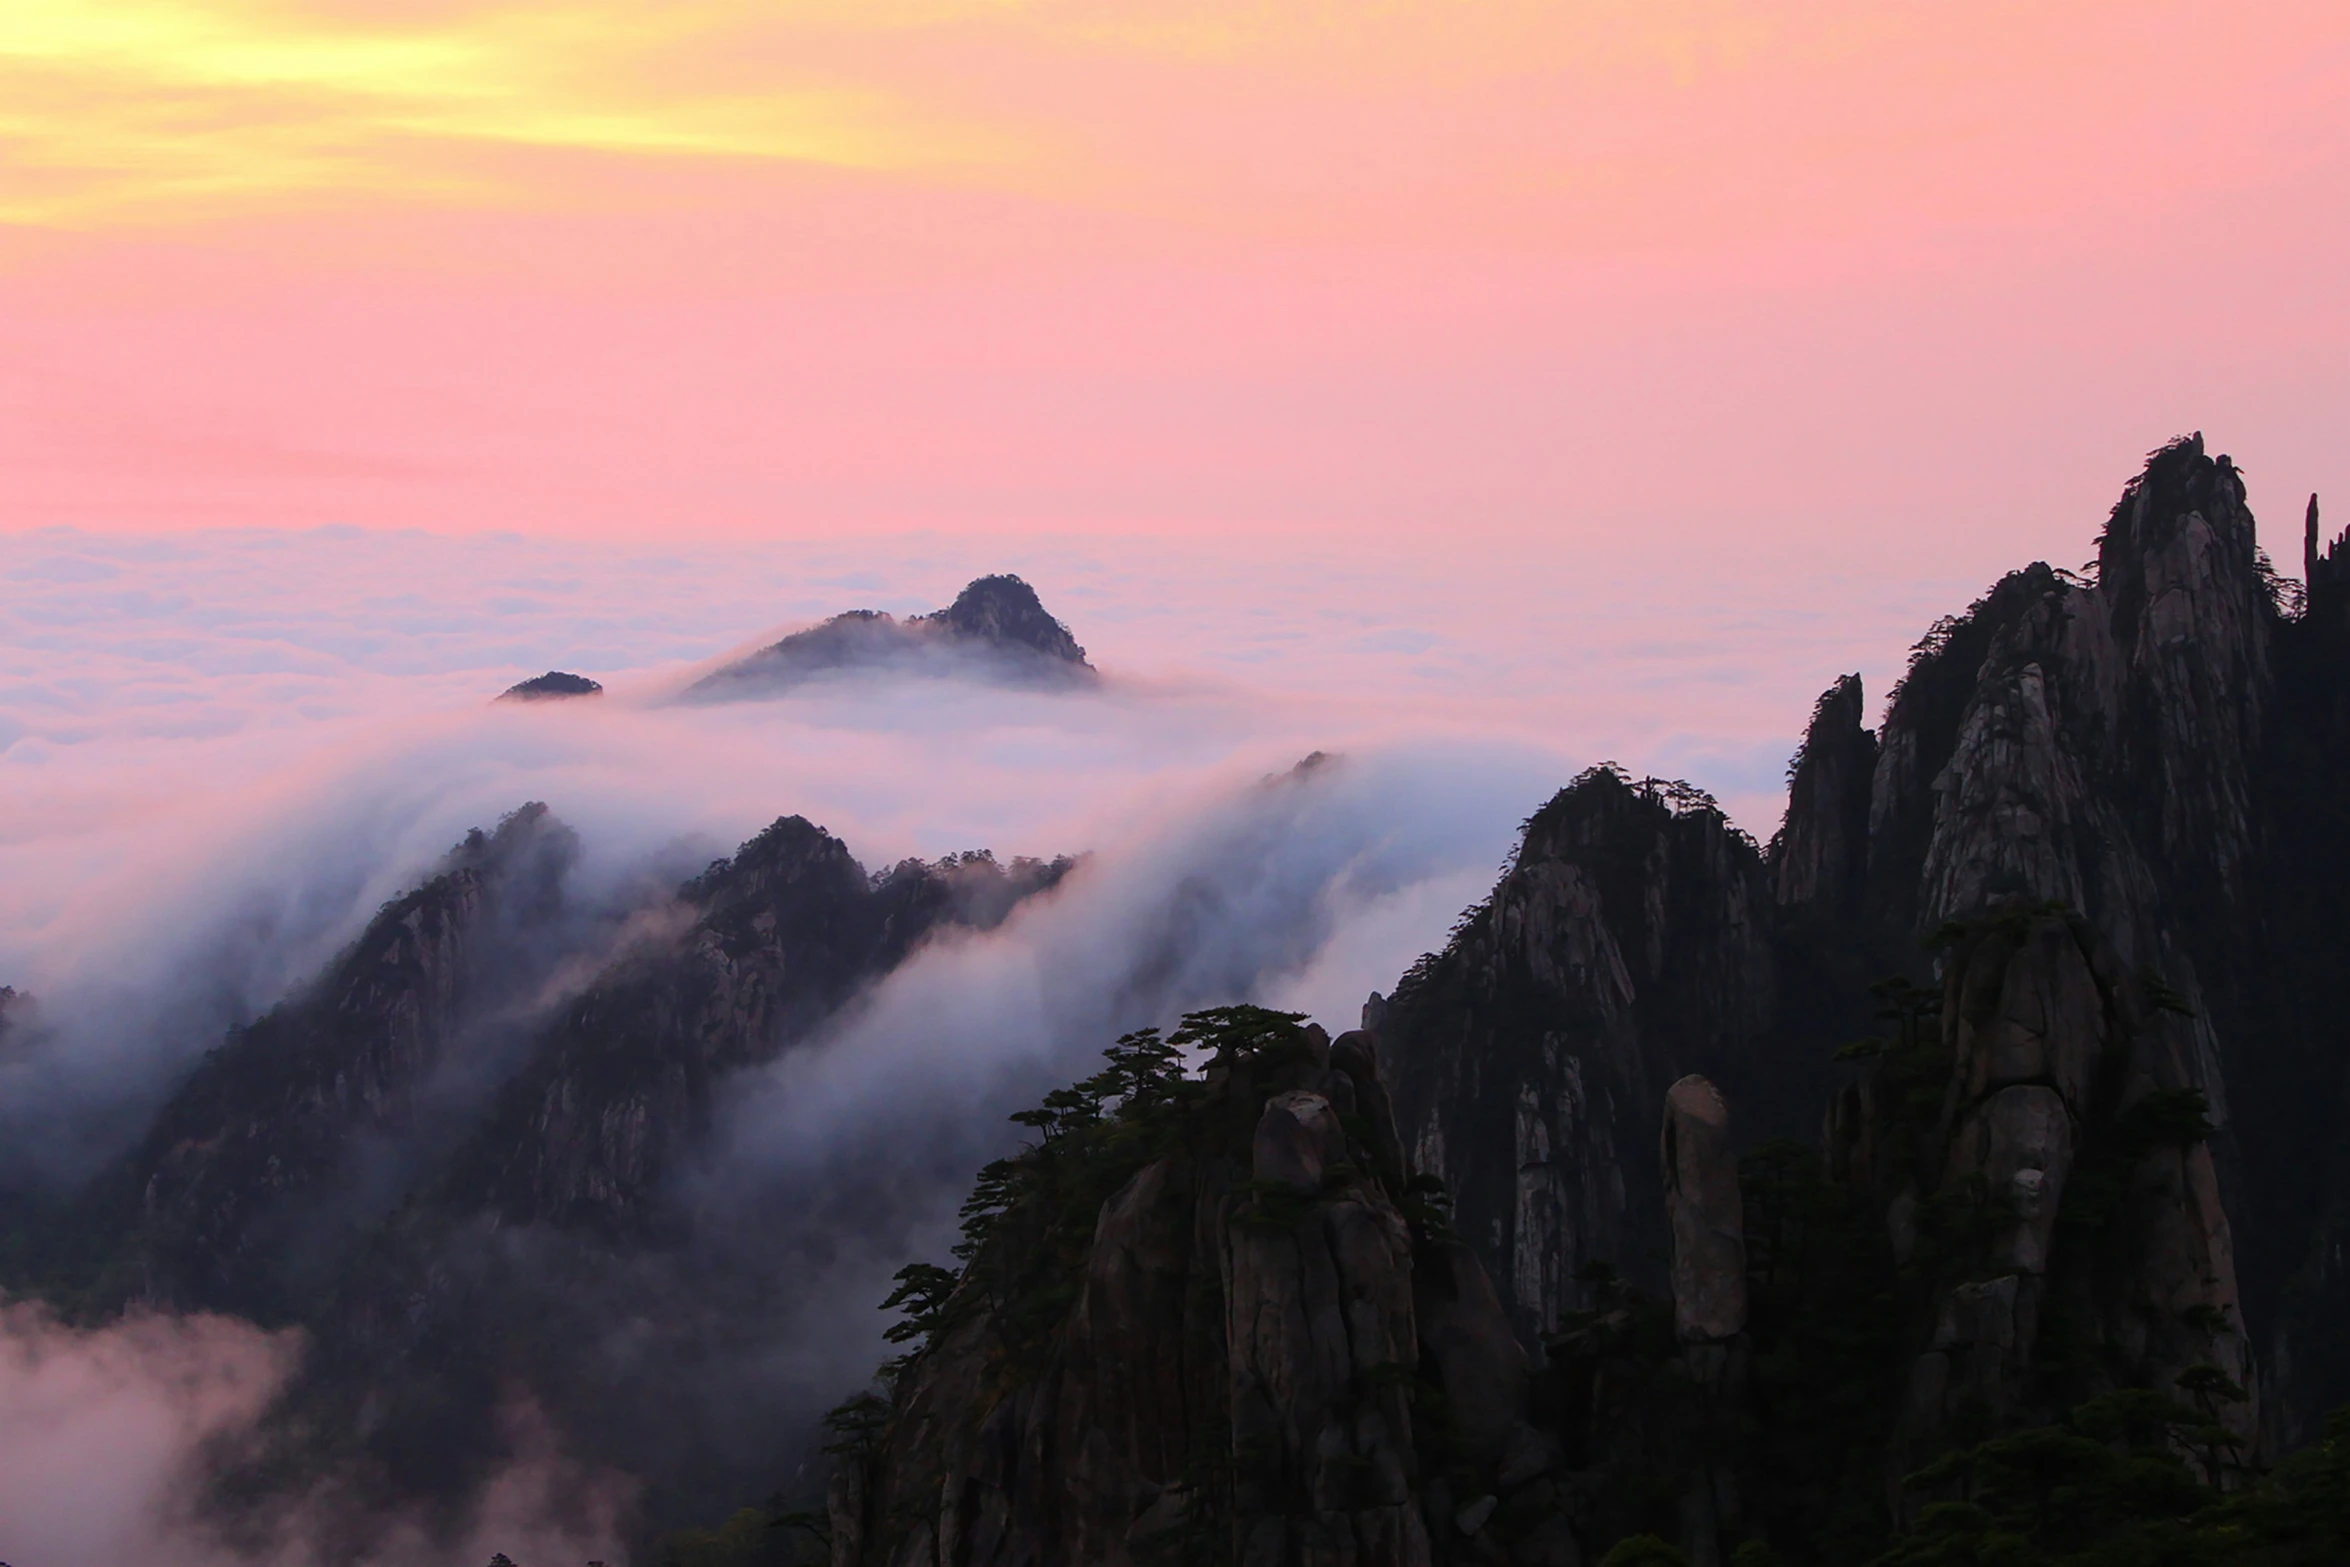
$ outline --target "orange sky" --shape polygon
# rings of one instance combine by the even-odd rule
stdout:
[[[0,526],[392,525],[606,535],[851,533],[876,527],[1194,535],[1331,534],[1406,553],[1448,540],[1892,554],[1964,570],[2071,543],[2146,447],[2195,426],[2246,461],[2272,528],[2309,488],[2350,490],[2343,276],[2350,172],[2350,8],[2306,3],[1241,3],[1237,0],[718,0],[674,5],[496,0],[15,0],[0,36]]]

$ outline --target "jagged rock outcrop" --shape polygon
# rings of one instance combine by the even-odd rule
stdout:
[[[2319,497],[2314,492],[2309,499],[2305,514],[2304,551],[2304,590],[2313,598],[2321,594],[2331,594],[2350,584],[2350,527],[2329,541],[2324,540],[2321,526]]]
[[[1801,1113],[1823,1073],[1762,1082],[1776,1010],[1773,958],[1765,916],[1772,902],[1762,858],[1707,799],[1593,769],[1531,818],[1521,849],[1489,901],[1466,920],[1447,949],[1413,970],[1383,1004],[1404,1145],[1414,1168],[1449,1185],[1460,1231],[1477,1250],[1528,1343],[1585,1300],[1575,1280],[1595,1260],[1659,1281],[1663,1215],[1654,1128],[1670,1083],[1696,1069]]]
[[[1671,1243],[1671,1288],[1677,1334],[1688,1343],[1717,1343],[1734,1337],[1745,1328],[1747,1313],[1743,1211],[1736,1152],[1731,1140],[1729,1110],[1717,1087],[1694,1073],[1677,1081],[1667,1093],[1662,1125],[1660,1154]]]
[[[1780,905],[1821,909],[1832,918],[1844,920],[1856,913],[1866,882],[1871,785],[1878,756],[1877,737],[1866,727],[1861,680],[1857,674],[1843,677],[1819,698],[1799,752],[1789,771],[1789,800],[1785,822],[1769,856],[1775,898]]]
[[[600,695],[604,689],[600,682],[573,673],[551,670],[544,674],[520,682],[506,689],[496,700],[527,702],[564,699]]]
[[[999,864],[982,852],[868,875],[841,841],[801,817],[784,817],[690,882],[532,1035],[525,1054],[454,1145],[418,1176],[312,1324],[317,1348],[271,1433],[282,1444],[311,1445],[365,1463],[389,1502],[403,1494],[445,1497],[495,1471],[502,1449],[493,1411],[525,1391],[574,1456],[659,1481],[674,1495],[719,1496],[766,1460],[716,1419],[680,1420],[659,1368],[700,1375],[731,1317],[750,1320],[748,1302],[789,1286],[791,1257],[762,1250],[754,1235],[704,1237],[674,1181],[714,1131],[723,1083],[799,1044],[937,931],[991,926],[1065,874],[1070,861]],[[628,1321],[626,1359],[597,1351]],[[281,1444],[262,1449],[254,1472],[289,1462]],[[691,1257],[691,1280],[669,1276],[679,1257]]]
[[[1109,1147],[1150,1132],[1171,1147],[1117,1184],[1065,1264],[1071,1299],[1056,1306],[1051,1274],[1019,1273],[1017,1259],[1054,1240],[1034,1198],[1010,1207],[959,1282],[931,1341],[900,1376],[884,1432],[835,1482],[835,1567],[966,1567],[1015,1562],[1050,1567],[1175,1560],[1194,1550],[1244,1563],[1418,1564],[1462,1560],[1565,1564],[1576,1559],[1547,1480],[1548,1450],[1526,1421],[1526,1362],[1475,1259],[1414,1205],[1395,1163],[1375,1042],[1360,1032],[1326,1045],[1322,1033],[1263,1014],[1228,1031],[1201,1081],[1152,1113],[1126,1109],[1106,1137],[1096,1125],[1070,1135]],[[1051,1139],[1030,1157],[1047,1191],[1055,1161],[1078,1158]]]
[[[1045,610],[1034,590],[1017,575],[999,574],[979,578],[968,584],[949,607],[927,616],[914,616],[910,624],[933,627],[951,637],[1004,649],[1020,648],[1069,665],[1090,669],[1085,652],[1064,625]]]
[[[1924,1262],[1926,1339],[1911,1367],[1888,1474],[1895,1481],[1937,1451],[1949,1431],[2054,1419],[2070,1406],[2118,1386],[2178,1394],[2187,1371],[2207,1366],[2247,1389],[2254,1380],[2236,1281],[2233,1240],[2188,1063],[2189,1030],[2166,993],[2127,973],[2114,952],[2079,918],[2021,902],[1964,929],[1949,954],[1939,1012],[1949,1076],[1938,1121],[1902,1155],[1887,1148],[1896,1108],[1842,1117],[1844,1145],[1830,1155],[1843,1169],[1875,1172],[1899,1259]],[[2226,1401],[2219,1418],[2250,1447],[2258,1425],[2255,1400]]]
[[[682,693],[688,701],[726,701],[779,693],[824,676],[859,670],[887,670],[930,676],[961,675],[1021,685],[1065,685],[1093,680],[1096,673],[1067,627],[1045,610],[1032,587],[1015,575],[994,575],[976,579],[944,610],[901,620],[882,611],[857,610],[838,615],[711,672]]]
[[[2289,1443],[2350,1391],[2350,1354],[2334,1356],[2307,1303],[2349,1283],[2335,1260],[2350,1240],[2342,1130],[2350,1115],[2343,1026],[2318,999],[2350,954],[2341,912],[2350,870],[2350,628],[2350,590],[2305,522],[2305,596],[2279,584],[2260,553],[2240,471],[2192,435],[2155,452],[2106,520],[2093,578],[2036,565],[2012,574],[1921,641],[1874,737],[1863,726],[1858,681],[1841,680],[1823,696],[1790,775],[1789,817],[1760,868],[1730,846],[1712,879],[1588,780],[1537,815],[1492,900],[1380,1005],[1394,1048],[1400,1119],[1416,1160],[1454,1183],[1461,1233],[1478,1249],[1527,1339],[1595,1300],[1571,1281],[1594,1258],[1649,1281],[1662,1216],[1642,1211],[1645,1131],[1675,1075],[1702,1069],[1744,1106],[1749,1138],[1783,1134],[1824,1087],[1819,1063],[1868,1016],[1867,982],[1889,973],[1929,979],[1920,941],[1940,925],[2019,898],[2074,909],[2122,978],[2176,995],[2182,1012],[2166,1015],[2185,1089],[2203,1093],[2216,1128],[2208,1154],[2235,1239],[2246,1319],[2257,1340],[2272,1440]],[[1874,1157],[1849,1139],[1839,1159]]]
[[[781,819],[681,890],[678,913],[692,917],[681,933],[650,939],[623,952],[548,1028],[451,1168],[446,1184],[512,1223],[587,1226],[619,1236],[639,1222],[675,1147],[707,1127],[713,1085],[728,1072],[769,1058],[832,1015],[861,988],[898,965],[926,935],[943,927],[991,928],[1022,900],[1053,884],[1069,864],[1020,861],[1004,868],[982,853],[935,865],[913,860],[870,878],[839,839],[797,816]]]

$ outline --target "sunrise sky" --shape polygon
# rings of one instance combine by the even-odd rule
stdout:
[[[0,522],[116,529],[343,523],[603,535],[828,534],[862,527],[1339,533],[1393,543],[1661,529],[1690,544],[1868,547],[1956,526],[2018,544],[2106,499],[2138,452],[2188,426],[2239,452],[2269,501],[2347,478],[2344,271],[2350,167],[2350,12],[2336,4],[1972,3],[1241,3],[1237,0],[719,0],[677,5],[486,0],[13,0],[0,36]]]
[[[162,684],[172,711],[257,710],[235,679],[343,680],[342,712],[362,684],[436,670],[453,693],[569,658],[605,673],[711,654],[777,623],[858,602],[922,609],[980,569],[1024,569],[1110,667],[1233,671],[1312,692],[1510,707],[1498,722],[1580,756],[1647,757],[1738,797],[1759,832],[1809,697],[1845,668],[1866,669],[1874,703],[1922,625],[2024,560],[2076,561],[2143,451],[2191,427],[2236,456],[2287,571],[2309,491],[2350,498],[2350,9],[2337,4],[1563,0],[1548,4],[1159,0],[563,0],[10,0],[0,40],[0,739],[87,740]]]

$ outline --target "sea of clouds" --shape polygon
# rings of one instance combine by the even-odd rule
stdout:
[[[1964,591],[1835,603],[1835,583],[1774,597],[1726,573],[1656,579],[1598,563],[1454,562],[1437,571],[1344,549],[1237,557],[1230,548],[926,538],[636,546],[327,529],[144,537],[52,531],[0,536],[0,979],[34,998],[32,1044],[0,1056],[0,1142],[16,1178],[71,1182],[119,1146],[197,1055],[303,981],[466,831],[539,799],[581,834],[575,897],[617,906],[722,853],[780,814],[801,813],[841,836],[868,867],[962,850],[1088,857],[1063,887],[990,933],[927,948],[815,1042],[740,1085],[722,1137],[679,1200],[800,1213],[807,1282],[715,1376],[739,1383],[749,1357],[793,1419],[840,1396],[878,1353],[877,1287],[906,1256],[935,1254],[973,1167],[1009,1145],[1003,1114],[1079,1071],[1117,1032],[1241,998],[1306,1011],[1339,1030],[1488,888],[1521,819],[1580,767],[1603,757],[1710,786],[1758,836],[1773,828],[1780,769],[1813,693],[1858,666],[1879,696],[1910,635]],[[0,1313],[0,1453],[122,1450],[104,1485],[52,1485],[0,1463],[0,1558],[34,1563],[217,1560],[186,1511],[204,1455],[237,1438],[299,1358],[299,1345],[222,1318],[142,1319],[77,1330],[22,1302]],[[841,608],[935,609],[973,574],[1024,573],[1106,673],[1087,691],[1009,690],[966,679],[830,680],[772,699],[701,707],[668,699],[711,663]],[[484,1490],[472,1537],[531,1566],[615,1552],[626,1481],[584,1482],[518,1409],[514,1467]],[[505,684],[552,667],[595,675],[608,692],[586,702],[491,704]],[[381,1562],[447,1548],[387,1533]],[[532,1502],[591,1491],[603,1510]]]

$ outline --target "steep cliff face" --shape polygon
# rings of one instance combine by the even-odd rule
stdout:
[[[490,1042],[474,1035],[475,1060],[452,1059],[468,1021],[529,990],[558,956],[526,938],[556,903],[577,840],[540,805],[532,803],[506,818],[492,834],[471,833],[430,880],[386,906],[319,980],[212,1051],[161,1112],[142,1141],[52,1225],[50,1281],[101,1310],[131,1302],[170,1309],[220,1309],[278,1322],[296,1312],[334,1250],[327,1236],[397,1196],[378,1190],[394,1152],[459,1084],[451,1079],[496,1066],[478,1057]]]
[[[1415,1160],[1453,1183],[1461,1232],[1476,1246],[1528,1340],[1596,1299],[1573,1280],[1589,1260],[1658,1282],[1646,1135],[1676,1074],[1700,1068],[1727,1088],[1750,1138],[1791,1132],[1824,1087],[1825,1057],[1869,1015],[1868,982],[1888,973],[1932,979],[1922,940],[1944,922],[2020,899],[2074,910],[2121,984],[2156,986],[2180,1004],[2164,1024],[2183,1090],[2202,1094],[2216,1129],[2207,1155],[2236,1240],[2245,1318],[2261,1352],[2272,1438],[2295,1441],[2324,1406],[2350,1396],[2350,1357],[2333,1355],[2308,1303],[2341,1299],[2346,1054],[2350,1045],[2326,978],[2350,958],[2341,911],[2350,865],[2350,586],[2308,530],[2306,607],[2260,555],[2240,472],[2192,436],[2157,451],[2106,520],[2093,579],[2037,565],[2011,575],[1921,640],[1874,736],[1863,725],[1859,681],[1841,680],[1823,696],[1792,768],[1787,822],[1762,860],[1702,808],[1675,814],[1662,789],[1585,779],[1538,815],[1491,900],[1375,1010],[1391,1033],[1401,1121]]]
[[[1404,1181],[1372,1036],[1328,1036],[1279,1015],[1240,1009],[1192,1021],[1175,1039],[1215,1048],[1201,1081],[1149,1039],[1121,1047],[1145,1072],[1079,1086],[1034,1151],[996,1169],[1005,1204],[936,1311],[930,1339],[903,1370],[870,1445],[845,1458],[831,1507],[835,1567],[974,1567],[988,1563],[1119,1564],[1192,1559],[1409,1566],[1455,1560],[1569,1563],[1576,1560],[1541,1438],[1527,1423],[1527,1364],[1479,1267]],[[1081,1104],[1113,1087],[1122,1097],[1097,1112]]]
[[[1866,886],[1872,781],[1878,758],[1877,738],[1865,725],[1862,684],[1857,674],[1840,678],[1819,700],[1789,776],[1789,800],[1784,826],[1772,845],[1769,859],[1774,898],[1782,908],[1812,910],[1841,926],[1858,914]]]
[[[1660,1282],[1662,1219],[1653,1130],[1666,1087],[1689,1070],[1757,1088],[1757,1099],[1804,1099],[1803,1089],[1760,1090],[1777,1003],[1767,913],[1772,901],[1763,859],[1707,799],[1652,783],[1635,785],[1604,767],[1585,774],[1529,820],[1521,849],[1489,901],[1469,916],[1446,949],[1410,972],[1380,1011],[1394,1066],[1399,1123],[1413,1167],[1449,1185],[1460,1231],[1477,1249],[1528,1342],[1582,1301],[1575,1279],[1594,1260]]]
[[[2190,1030],[2171,993],[2132,974],[2082,919],[2020,902],[1955,933],[1938,1008],[1941,1054],[1949,1063],[1939,1111],[1930,1122],[1865,1081],[1848,1089],[1830,1124],[1830,1164],[1862,1175],[1871,1208],[1882,1214],[1896,1262],[1921,1289],[1918,1343],[1891,1446],[1891,1484],[1948,1445],[1951,1431],[2051,1422],[2072,1406],[2121,1387],[2182,1398],[2232,1385],[2215,1415],[2251,1451],[2258,1424],[2249,1344],[2238,1294],[2232,1231],[2220,1199],[2201,1096],[2189,1074]]]

